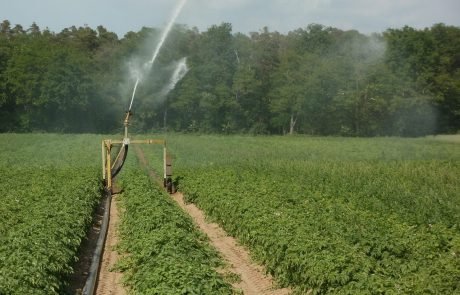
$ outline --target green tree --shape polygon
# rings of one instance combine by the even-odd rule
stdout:
[[[419,136],[436,132],[458,132],[460,125],[460,28],[441,24],[421,30],[408,27],[387,30],[382,34],[364,35],[355,30],[347,31],[315,24],[284,34],[263,29],[249,34],[233,33],[231,23],[221,23],[203,32],[183,25],[175,25],[151,71],[145,74],[136,94],[135,108],[138,130],[149,130],[169,126],[177,131],[272,133],[302,133],[326,135],[370,136],[385,135]],[[47,29],[41,30],[35,22],[27,29],[4,20],[0,25],[0,131],[28,131],[32,130],[80,132],[84,131],[113,132],[121,128],[120,121],[131,97],[135,76],[129,74],[129,63],[141,66],[150,59],[162,30],[144,27],[137,32],[129,32],[121,38],[101,25],[96,28],[71,26],[56,34]],[[190,70],[168,95],[161,92],[170,79],[174,62],[185,56]]]
[[[243,130],[247,129],[249,131],[253,133],[258,133],[263,132],[265,128],[259,124],[260,115],[259,110],[264,108],[263,101],[260,100],[261,86],[262,85],[261,81],[256,78],[256,71],[252,66],[243,61],[244,62],[239,63],[233,79],[232,90],[235,100],[235,107],[236,109],[234,114],[238,129]]]
[[[259,81],[260,85],[257,97],[257,102],[253,110],[257,122],[254,128],[257,133],[263,133],[275,131],[271,127],[270,96],[273,85],[273,77],[280,62],[279,55],[279,51],[282,45],[283,37],[279,32],[270,32],[266,26],[259,32],[254,32],[250,33],[250,37],[253,44],[251,56],[251,63],[255,71],[255,79]]]

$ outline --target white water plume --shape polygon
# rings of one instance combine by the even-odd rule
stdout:
[[[160,41],[157,46],[150,61],[151,64],[153,64],[157,57],[161,48],[167,37],[174,23],[182,9],[185,4],[187,0],[181,0],[179,4],[174,11],[174,12],[170,20],[162,33]]]
[[[136,80],[132,95],[131,101],[129,107],[129,109],[127,110],[131,111],[132,106],[134,99],[137,87],[140,80],[139,76]]]
[[[168,35],[174,23],[181,11],[187,1],[188,0],[180,0],[179,4],[176,7],[167,25],[163,31],[160,40],[153,53],[152,59],[148,62],[144,63],[143,67],[135,66],[130,66],[130,71],[131,77],[136,80],[134,87],[130,104],[129,111],[131,110],[132,106],[134,100],[137,87],[139,83],[145,75],[149,73]]]
[[[185,57],[178,61],[175,69],[167,86],[163,88],[161,92],[161,96],[163,97],[169,93],[176,85],[186,74],[189,70],[186,63],[186,57]]]

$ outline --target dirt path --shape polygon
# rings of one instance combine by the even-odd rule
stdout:
[[[118,241],[117,232],[117,228],[119,220],[119,213],[117,204],[118,200],[116,195],[112,195],[110,210],[109,226],[101,263],[96,291],[95,295],[122,295],[127,294],[121,284],[121,279],[122,273],[110,271],[117,261],[119,255],[114,249],[114,248]]]
[[[246,295],[267,294],[279,295],[284,294],[289,294],[290,289],[276,289],[273,285],[273,280],[270,276],[264,275],[264,271],[263,267],[252,262],[250,258],[249,253],[246,249],[239,245],[233,237],[227,235],[225,231],[216,223],[208,223],[203,212],[195,204],[185,204],[183,195],[178,192],[171,196],[179,205],[180,207],[190,215],[198,226],[209,238],[213,246],[219,251],[222,256],[230,265],[230,271],[241,277],[241,282],[234,284],[235,287],[242,290]]]
[[[237,242],[233,237],[227,235],[223,229],[217,223],[208,223],[205,218],[205,214],[194,204],[185,204],[183,196],[179,191],[171,196],[179,205],[182,209],[190,215],[201,231],[207,235],[211,243],[229,264],[229,269],[224,270],[237,274],[241,278],[240,282],[233,284],[236,289],[241,289],[245,295],[280,295],[289,294],[290,290],[286,288],[282,289],[276,289],[273,284],[273,279],[269,276],[265,275],[263,267],[252,262],[248,251],[240,245]],[[135,148],[136,153],[142,165],[149,168],[147,159],[140,148]],[[154,181],[158,181],[158,178],[152,169],[148,169],[150,175]]]

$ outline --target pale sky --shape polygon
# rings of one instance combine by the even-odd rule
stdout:
[[[388,28],[399,28],[407,25],[417,28],[424,28],[440,22],[460,27],[460,0],[266,0],[188,0],[176,22],[192,27],[196,26],[202,32],[215,23],[230,22],[233,26],[233,32],[247,33],[260,31],[266,25],[270,31],[286,32],[300,28],[304,28],[311,23],[317,23],[345,30],[355,29],[363,33],[381,32]],[[21,24],[26,30],[34,21],[43,29],[47,27],[57,33],[63,29],[74,25],[78,27],[88,25],[95,29],[99,24],[123,37],[127,31],[138,31],[143,27],[161,27],[165,26],[179,0],[4,0],[0,0],[0,21],[7,19],[14,25]]]

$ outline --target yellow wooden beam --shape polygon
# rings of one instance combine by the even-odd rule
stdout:
[[[126,140],[115,140],[107,139],[102,141],[102,145],[101,149],[102,153],[102,165],[103,169],[102,174],[103,174],[103,178],[106,182],[107,189],[111,191],[112,187],[112,174],[111,151],[112,147],[118,145],[127,144]],[[156,144],[163,145],[164,147],[163,155],[164,159],[164,177],[166,178],[172,175],[171,160],[166,150],[166,141],[162,139],[145,139],[143,140],[128,140],[128,144]]]

